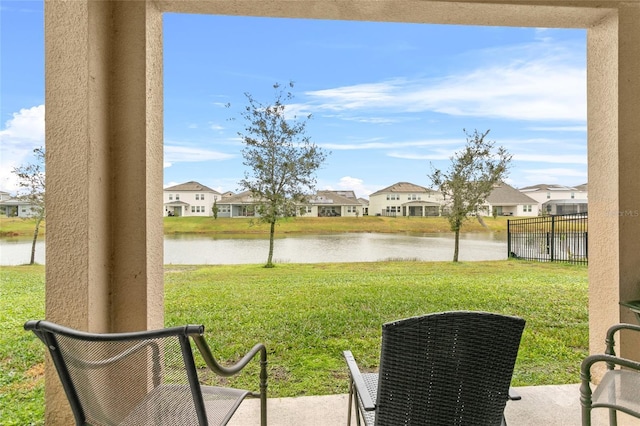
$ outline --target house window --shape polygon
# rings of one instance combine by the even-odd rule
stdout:
[[[169,194],[168,197],[168,198],[171,202],[173,199],[173,194]]]
[[[194,213],[195,211],[195,206],[191,206],[191,212]]]
[[[178,201],[180,200],[180,194],[176,194],[175,198],[177,202]]]
[[[571,192],[571,199],[574,199],[575,197],[575,193],[573,192]]]
[[[200,194],[195,194],[195,200],[200,200]]]
[[[523,211],[526,212],[531,212],[532,210],[532,206],[530,205],[524,205],[523,207]]]
[[[547,192],[546,195],[547,199],[550,199],[551,197],[550,192]]]

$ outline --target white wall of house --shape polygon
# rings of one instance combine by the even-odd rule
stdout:
[[[493,205],[489,204],[486,209],[484,209],[479,213],[484,216],[492,216],[495,208],[497,211],[497,216],[516,216],[520,217],[537,216],[539,215],[540,209],[538,204],[533,203],[531,204],[501,205]]]
[[[164,212],[164,216],[168,216],[169,212],[174,209],[170,206],[166,206],[167,203],[178,202],[187,203],[182,208],[181,216],[213,216],[212,208],[215,201],[220,202],[221,195],[212,192],[202,191],[164,191],[163,200],[165,205]]]
[[[586,199],[589,197],[587,191],[581,191],[574,189],[553,189],[541,189],[532,191],[520,190],[525,194],[535,200],[541,205],[546,202],[551,200]]]
[[[443,205],[443,197],[441,193],[433,191],[429,192],[415,192],[411,193],[393,192],[386,192],[370,195],[368,212],[369,216],[384,215],[392,215],[401,216],[403,211],[402,205],[412,201],[420,201],[435,202]]]

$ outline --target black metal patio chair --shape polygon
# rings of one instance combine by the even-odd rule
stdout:
[[[237,363],[229,367],[221,366],[214,358],[203,336],[204,325],[189,325],[149,331],[101,334],[82,332],[45,321],[27,321],[23,328],[33,331],[47,346],[71,407],[77,425],[150,425],[226,425],[246,396],[259,397],[261,401],[261,425],[266,426],[267,357],[264,345],[258,343]],[[258,392],[222,387],[201,385],[200,381],[206,381],[208,370],[196,368],[191,340],[195,343],[204,361],[211,371],[220,376],[231,376],[240,372],[256,355],[260,355],[260,380]]]
[[[591,426],[591,412],[593,408],[609,408],[609,422],[611,426],[617,426],[617,410],[640,419],[640,362],[617,356],[615,352],[615,335],[618,331],[625,330],[640,332],[640,326],[622,323],[614,325],[608,329],[605,342],[606,346],[605,353],[590,355],[583,360],[581,367],[581,375],[580,398],[582,409],[582,426]],[[598,362],[605,362],[607,369],[599,384],[592,391],[591,384],[591,367]]]
[[[522,318],[482,312],[455,311],[420,316],[387,323],[382,326],[382,340],[379,373],[361,373],[350,350],[344,352],[350,375],[350,392],[347,424],[351,424],[352,405],[356,406],[355,415],[359,426],[362,419],[366,425],[443,425],[496,426],[505,425],[504,410],[508,399],[520,399],[515,395],[509,396],[510,384],[525,322]]]

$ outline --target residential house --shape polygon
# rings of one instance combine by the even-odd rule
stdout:
[[[362,214],[362,205],[355,195],[354,191],[319,191],[314,195],[308,197],[307,202],[299,204],[295,215],[315,217],[352,216],[357,216]],[[258,215],[255,207],[256,201],[249,190],[238,194],[223,197],[218,203],[219,212],[217,217],[253,217]]]
[[[507,216],[538,216],[539,212],[539,205],[537,201],[516,189],[505,183],[502,182],[495,185],[489,196],[487,197],[484,210],[479,213],[484,215]]]
[[[406,182],[399,182],[395,184],[378,191],[369,196],[369,206],[368,211],[369,215],[386,216],[439,216],[443,198],[442,193],[421,186]]]
[[[255,206],[256,202],[250,191],[245,191],[237,194],[226,195],[217,203],[218,211],[218,217],[252,217],[256,216],[256,210]]]
[[[302,211],[302,215],[309,216],[325,217],[342,216],[359,216],[363,214],[363,206],[356,196],[354,191],[337,191],[323,190],[318,192],[313,196],[309,197],[307,205],[301,207]]]
[[[368,215],[369,205],[369,200],[368,200],[364,198],[358,198],[358,200],[360,203],[362,207],[362,215],[364,216]]]
[[[552,184],[540,184],[521,188],[520,191],[538,202],[541,214],[566,214],[587,212],[588,208],[588,198],[587,183],[574,187]]]
[[[0,191],[0,215],[8,217],[13,217],[26,218],[36,216],[38,213],[38,208],[27,201],[19,198],[12,197],[11,194],[5,191]]]
[[[190,181],[185,183],[169,187],[164,189],[164,216],[213,216],[213,205],[221,200],[222,197],[220,193],[206,186],[194,181]]]

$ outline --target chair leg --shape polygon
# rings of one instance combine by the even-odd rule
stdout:
[[[617,411],[614,409],[609,409],[609,425],[612,426],[617,426]]]
[[[351,421],[352,407],[354,392],[353,382],[350,378],[349,383],[349,388],[348,405],[347,426],[351,426]]]

